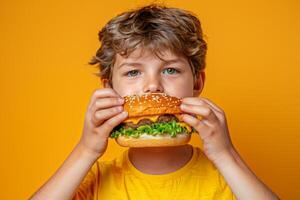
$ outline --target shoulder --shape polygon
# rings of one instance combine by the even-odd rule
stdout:
[[[193,156],[197,157],[194,159],[196,160],[194,166],[192,167],[196,170],[198,175],[200,171],[202,175],[209,175],[213,174],[218,173],[218,171],[216,167],[213,164],[207,157],[204,153],[201,148],[194,146],[193,147],[193,152],[195,155]]]
[[[223,197],[228,197],[224,199],[234,199],[234,196],[230,188],[226,182],[224,178],[217,168],[214,165],[207,157],[202,150],[198,147],[194,147],[194,150],[197,156],[196,162],[195,163],[191,171],[193,177],[197,177],[197,180],[202,181],[200,182],[205,181],[205,185],[207,186],[206,191],[214,191],[214,195],[218,196],[218,199],[223,199]]]
[[[195,173],[195,175],[203,177],[209,180],[217,180],[221,178],[222,178],[222,176],[219,171],[215,166],[208,158],[202,150],[201,148],[197,147],[194,146],[193,148],[196,155],[196,160],[194,165],[193,166],[193,173]]]
[[[117,174],[123,173],[126,168],[125,163],[125,158],[124,156],[126,152],[125,150],[124,152],[120,154],[112,160],[106,161],[99,161],[98,159],[97,164],[99,169],[101,173],[101,175],[104,175],[114,173],[114,174],[119,173]]]

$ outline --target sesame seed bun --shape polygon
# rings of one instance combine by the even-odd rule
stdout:
[[[148,93],[140,96],[136,95],[128,96],[124,97],[125,101],[124,106],[124,110],[128,112],[128,117],[136,117],[150,115],[172,114],[178,114],[182,113],[182,112],[179,107],[181,103],[181,100],[175,97],[169,96],[163,93]]]

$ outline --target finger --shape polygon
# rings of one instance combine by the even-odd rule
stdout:
[[[214,108],[215,113],[221,123],[226,123],[226,119],[225,112],[223,110],[210,100],[208,99],[202,98],[203,102],[204,101],[213,108]]]
[[[102,125],[102,126],[99,127],[99,131],[104,133],[108,135],[105,135],[105,137],[109,137],[110,134],[113,129],[123,121],[127,118],[128,114],[128,112],[124,111],[121,113],[120,113],[104,122]]]
[[[201,99],[211,106],[216,110],[221,113],[223,113],[223,110],[210,100],[202,97]]]
[[[89,109],[90,109],[97,99],[107,97],[117,97],[121,98],[121,97],[117,92],[110,88],[102,88],[104,89],[99,89],[95,90],[91,98],[90,104],[89,105]]]
[[[210,126],[207,124],[205,120],[200,120],[188,114],[183,114],[183,121],[184,121],[195,129],[198,133],[201,138],[201,139],[205,139],[207,137],[211,134],[210,130],[211,130]]]
[[[214,103],[210,102],[209,101],[209,100],[202,97],[189,97],[182,99],[182,103],[188,104],[201,105],[206,105],[211,106],[214,112],[223,112],[216,106],[212,104]]]
[[[182,99],[182,103],[189,104],[197,104],[198,106],[198,104],[202,105],[204,103],[200,101],[199,102],[200,98],[196,97],[186,97]]]
[[[218,121],[218,119],[216,115],[210,107],[206,105],[197,105],[185,104],[181,104],[180,107],[183,111],[188,113],[193,114],[199,115],[210,122],[210,123],[214,123]]]
[[[92,112],[90,113],[95,113],[96,111],[101,109],[108,108],[115,106],[120,106],[124,103],[124,99],[114,97],[112,98],[107,98],[97,99],[91,109],[92,109]]]
[[[123,111],[123,107],[121,106],[117,106],[115,107],[114,107],[97,111],[95,113],[92,117],[92,122],[93,122],[95,126],[99,126],[100,125],[106,120],[107,120],[112,117],[122,112]]]

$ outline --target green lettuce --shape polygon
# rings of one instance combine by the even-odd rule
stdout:
[[[114,129],[110,136],[112,138],[116,138],[119,136],[128,136],[132,137],[137,138],[142,134],[145,133],[149,135],[156,136],[154,135],[168,134],[172,136],[170,137],[175,137],[179,133],[185,133],[190,134],[193,132],[189,132],[186,128],[181,126],[175,121],[172,121],[168,122],[154,123],[150,125],[144,125],[140,126],[136,129],[130,128],[125,129],[125,128],[121,126]]]

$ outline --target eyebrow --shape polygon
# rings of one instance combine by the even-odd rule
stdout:
[[[134,66],[138,67],[142,66],[142,63],[136,62],[125,62],[121,64],[118,66],[119,69],[124,66],[126,65],[129,66]],[[176,63],[183,62],[183,60],[181,59],[172,59],[170,60],[165,60],[163,61],[163,65],[168,65]]]

